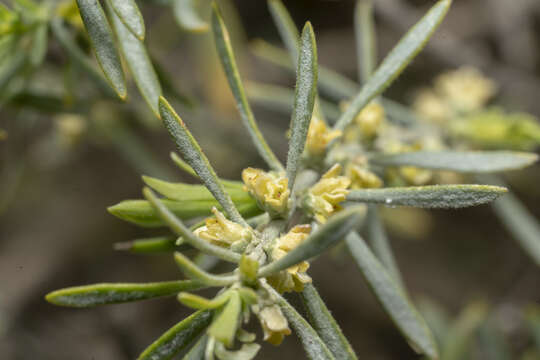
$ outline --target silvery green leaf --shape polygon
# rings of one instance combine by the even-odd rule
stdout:
[[[173,10],[175,18],[179,26],[188,31],[199,33],[208,31],[209,25],[203,20],[202,20],[196,9],[197,4],[197,0],[173,0]]]
[[[438,344],[443,344],[449,330],[451,321],[451,316],[444,307],[440,304],[428,298],[424,297],[420,297],[417,303],[417,307],[420,313],[421,313],[432,332]]]
[[[247,95],[250,100],[261,106],[273,111],[278,111],[288,115],[294,110],[294,91],[288,88],[274,85],[250,82],[246,84]],[[341,112],[337,106],[331,102],[321,100],[320,103],[322,109],[325,114],[330,120],[335,121],[339,116]]]
[[[212,313],[209,311],[198,311],[180,322],[166,332],[141,353],[137,359],[138,360],[166,360],[171,359],[182,350],[187,348],[207,327],[210,323],[212,318]]]
[[[351,190],[347,196],[348,201],[382,204],[388,206],[405,206],[425,208],[459,208],[473,206],[487,203],[496,199],[507,191],[504,187],[485,185],[433,185],[430,186],[396,187],[388,188]]]
[[[143,42],[129,30],[129,28],[123,23],[118,15],[113,10],[111,13],[112,23],[117,35],[124,58],[132,74],[136,84],[141,94],[155,115],[159,117],[158,101],[162,93],[161,86],[146,49]]]
[[[321,298],[313,284],[306,284],[303,291],[301,292],[301,296],[311,323],[332,354],[333,354],[336,360],[349,360],[358,359],[349,342],[345,337],[336,321]]]
[[[267,286],[268,291],[277,299],[283,313],[299,338],[306,352],[307,357],[311,360],[336,360],[326,345],[309,323],[300,315],[292,305],[271,287]]]
[[[344,99],[354,95],[358,92],[359,86],[353,81],[334,71],[319,64],[318,67],[319,72],[318,81],[318,88],[327,95],[336,100]],[[277,66],[281,67],[291,72],[297,71],[286,50],[260,39],[252,41],[250,49],[254,55]]]
[[[512,193],[508,193],[503,197],[493,203],[492,206],[500,221],[515,238],[528,255],[533,259],[536,264],[540,266],[540,225],[537,219],[531,214],[520,200]],[[479,181],[495,184],[501,186],[505,185],[500,179],[494,176],[483,175],[478,177]]]
[[[259,153],[271,168],[276,171],[283,171],[283,167],[267,143],[259,129],[250,106],[248,102],[238,69],[227,28],[224,23],[216,3],[214,1],[212,15],[212,27],[214,35],[216,48],[237,107],[243,122],[250,135],[253,142]]]
[[[366,228],[367,226],[367,236],[373,252],[375,255],[395,281],[400,286],[404,293],[406,293],[405,287],[394,255],[387,235],[378,213],[377,207],[374,205],[369,205],[368,214]]]
[[[115,243],[113,248],[116,250],[122,250],[137,254],[150,254],[167,252],[171,252],[177,249],[176,242],[176,237],[168,236],[159,236],[157,237],[138,239],[132,241]]]
[[[269,9],[280,36],[288,51],[292,63],[296,64],[298,58],[299,36],[298,30],[295,24],[287,10],[281,1],[282,0],[268,0]]]
[[[421,316],[403,293],[401,289],[371,252],[361,237],[355,232],[351,232],[346,236],[346,241],[352,256],[356,262],[374,294],[397,327],[413,347],[416,350],[432,358],[437,358],[438,354],[437,347],[430,330]]]
[[[205,352],[206,346],[208,339],[208,337],[205,333],[197,342],[182,359],[183,360],[205,360]]]
[[[223,360],[249,360],[254,359],[261,347],[259,344],[253,344],[255,343],[247,344],[243,344],[240,349],[232,351],[226,349],[223,345],[218,343],[215,350],[215,353],[218,359]]]
[[[121,219],[144,227],[160,227],[166,225],[147,200],[126,200],[107,208],[108,212]],[[162,202],[173,214],[183,220],[192,219],[196,217],[211,215],[211,210],[214,206],[221,211],[223,210],[216,200],[208,201],[177,201],[163,199]],[[255,202],[253,201],[249,203],[237,203],[238,210],[243,216],[250,217],[261,214],[261,211]]]
[[[316,94],[317,74],[317,52],[315,38],[311,24],[307,22],[302,32],[297,72],[297,77],[295,93],[294,109],[291,122],[291,137],[289,143],[289,147],[286,166],[286,173],[288,180],[288,185],[291,190],[295,181],[299,163],[305,146],[308,130],[313,112]]]
[[[205,253],[216,256],[224,260],[232,262],[238,262],[241,256],[222,247],[214,245],[209,242],[194,235],[192,231],[184,225],[182,221],[172,213],[160,199],[148,188],[144,188],[143,193],[145,197],[166,225],[178,236],[182,237],[182,241]]]
[[[119,18],[122,22],[132,34],[136,36],[140,41],[144,40],[145,36],[145,27],[144,20],[135,0],[110,0],[111,5],[114,11]]]
[[[261,268],[259,272],[259,277],[265,277],[286,269],[294,265],[318,255],[344,238],[351,230],[360,225],[365,214],[365,210],[363,206],[351,207],[339,212],[331,217],[328,221],[314,232],[298,246],[289,252],[283,257]]]
[[[208,335],[229,347],[233,346],[235,335],[240,321],[241,307],[241,300],[237,291],[233,290],[230,295],[229,300],[219,312],[215,315],[212,323],[208,329]]]
[[[245,224],[244,220],[238,211],[230,197],[226,192],[217,175],[202,151],[198,143],[187,128],[181,118],[175,112],[165,98],[160,97],[159,104],[159,110],[162,119],[169,133],[175,142],[179,151],[180,151],[188,163],[195,171],[204,184],[222,206],[225,211],[231,220],[241,224]]]
[[[236,275],[223,276],[211,274],[200,268],[188,258],[179,252],[175,252],[174,259],[177,264],[187,277],[209,286],[227,286],[238,280],[238,276]],[[192,243],[196,241],[190,239],[195,235],[186,237],[186,242]],[[231,252],[230,256],[237,261],[239,260],[240,256],[235,257]],[[225,254],[225,249],[217,247],[220,251],[220,254]],[[199,249],[200,251],[211,249],[206,247]]]
[[[46,300],[52,304],[71,307],[91,307],[101,305],[129,302],[149,299],[157,297],[174,295],[181,291],[186,291],[200,289],[205,287],[202,283],[189,280],[183,280],[179,281],[171,281],[139,284],[135,283],[105,283],[72,287],[54,291],[46,295]]]
[[[417,151],[404,153],[374,155],[368,160],[375,164],[385,166],[413,166],[421,168],[436,170],[447,170],[459,172],[474,173],[482,173],[497,172],[520,169],[530,165],[538,159],[537,155],[533,153],[505,151]]]
[[[446,14],[451,4],[451,0],[439,0],[418,23],[416,23],[387,56],[352,101],[350,105],[335,125],[336,129],[343,130],[366,105],[374,98],[383,92],[399,75],[425,45]]]
[[[60,45],[68,54],[77,66],[82,69],[84,74],[90,78],[107,95],[111,97],[116,97],[116,94],[98,70],[94,66],[90,60],[78,46],[64,26],[60,18],[56,18],[51,21],[51,31]]]
[[[377,64],[377,55],[376,36],[373,11],[373,0],[357,0],[355,8],[354,19],[355,35],[357,55],[358,72],[361,83],[366,83],[371,75]]]
[[[114,41],[114,36],[111,29],[104,12],[98,0],[77,0],[77,2],[82,19],[94,50],[99,64],[106,78],[121,99],[125,98],[127,94],[125,80],[119,56]]]

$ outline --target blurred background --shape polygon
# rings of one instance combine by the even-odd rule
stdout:
[[[191,181],[168,159],[174,144],[132,88],[127,105],[104,100],[94,101],[88,118],[78,119],[77,115],[18,105],[16,99],[0,107],[0,126],[8,135],[0,144],[0,354],[2,359],[134,359],[150,342],[189,313],[172,298],[80,310],[56,307],[44,301],[45,293],[61,287],[101,282],[139,282],[177,279],[180,275],[170,255],[139,256],[113,250],[113,243],[155,233],[124,223],[107,213],[106,208],[122,200],[141,197],[141,173],[178,181]],[[441,337],[454,336],[459,347],[472,340],[469,329],[482,328],[478,339],[502,348],[492,356],[456,353],[455,359],[499,359],[504,352],[508,359],[538,359],[533,336],[540,343],[540,322],[537,307],[540,300],[540,271],[495,218],[488,205],[456,211],[422,211],[410,209],[390,209],[386,214],[393,248],[410,294],[431,322],[441,321]],[[455,0],[452,10],[426,48],[386,93],[387,97],[410,105],[418,88],[430,86],[436,74],[465,65],[475,66],[500,85],[495,102],[513,111],[527,112],[540,118],[540,2],[536,0]],[[147,26],[147,46],[181,94],[177,109],[202,146],[220,176],[235,180],[246,166],[264,167],[243,129],[217,60],[210,34],[191,34],[180,31],[170,12],[159,2],[139,1]],[[347,253],[339,248],[316,261],[310,269],[310,275],[361,359],[419,359],[378,305]],[[356,81],[356,55],[353,24],[354,1],[324,0],[284,1],[299,28],[308,19],[316,30],[320,63]],[[243,78],[294,87],[294,76],[255,56],[249,47],[259,37],[275,45],[282,44],[264,1],[237,0],[224,2],[225,18],[231,30]],[[379,58],[383,57],[434,2],[425,0],[375,0]],[[508,174],[515,193],[535,216],[540,219],[540,166]],[[287,148],[285,135],[290,116],[254,105],[255,114],[274,151],[284,160]],[[51,43],[46,55],[47,64],[36,73],[31,85],[53,96],[58,87],[54,66],[67,61],[57,45]],[[293,335],[278,348],[265,345],[259,359],[294,359],[306,356]],[[72,85],[84,94],[84,85],[75,78]],[[180,101],[186,95],[191,102]]]

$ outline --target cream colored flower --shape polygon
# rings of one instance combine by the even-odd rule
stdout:
[[[257,315],[261,323],[263,329],[264,335],[264,340],[274,345],[280,345],[284,337],[291,334],[291,331],[288,326],[288,322],[278,305],[270,305],[272,306],[267,306],[261,309]]]
[[[350,189],[375,188],[380,188],[383,184],[382,180],[375,174],[367,169],[367,168],[352,164],[349,164],[346,172],[348,177],[351,181]]]
[[[339,176],[342,170],[341,164],[336,164],[326,172],[316,184],[309,189],[306,201],[306,205],[313,213],[317,221],[323,223],[336,211],[340,209],[339,203],[345,200],[349,190],[346,189],[351,185],[351,180],[344,176]]]
[[[233,243],[242,242],[248,242],[252,239],[252,234],[251,230],[229,220],[220,212],[214,207],[212,211],[216,217],[208,218],[204,221],[206,225],[199,228],[194,231],[194,234],[216,245],[224,247],[230,247]]]
[[[242,173],[242,178],[245,185],[245,189],[253,196],[261,207],[270,213],[271,216],[279,215],[283,216],[287,214],[289,208],[290,198],[289,200],[290,192],[288,188],[288,180],[285,176],[272,173],[267,173],[262,170],[253,168],[245,168]]]
[[[451,110],[445,101],[433,91],[429,89],[422,89],[417,95],[413,105],[413,110],[425,119],[439,123],[446,121],[452,115]]]
[[[456,107],[461,111],[467,112],[476,110],[485,106],[487,102],[495,93],[497,89],[496,84],[490,79],[486,77],[478,70],[472,67],[460,67],[462,68],[442,74],[437,77],[435,81],[435,87],[436,91],[446,98],[451,105]]]
[[[383,106],[376,102],[371,102],[355,117],[355,121],[359,128],[363,136],[369,138],[373,137],[377,132],[383,123],[385,119],[385,112]]]
[[[306,145],[306,150],[309,155],[314,156],[320,156],[324,154],[329,143],[333,140],[341,136],[342,132],[339,130],[330,130],[327,126],[324,121],[314,116],[311,121],[308,132],[307,136]]]
[[[306,260],[302,262],[290,267],[285,271],[276,274],[271,276],[267,279],[270,285],[274,287],[279,293],[294,291],[299,292],[303,290],[305,283],[311,283],[311,277],[305,273],[309,269],[309,264]],[[311,225],[297,225],[291,229],[288,233],[282,236],[277,239],[271,254],[273,262],[274,261],[278,260],[302,243],[308,236],[311,230]]]

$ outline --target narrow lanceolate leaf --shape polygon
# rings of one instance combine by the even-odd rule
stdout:
[[[286,168],[289,189],[292,189],[294,184],[298,167],[305,145],[309,126],[313,112],[316,94],[317,78],[318,74],[317,69],[317,52],[314,33],[311,24],[307,22],[302,32],[300,50],[298,59],[297,74],[294,107],[291,123],[291,137],[289,143],[289,147]]]
[[[197,12],[196,7],[197,0],[173,0],[173,9],[175,18],[179,26],[188,31],[199,33],[208,31],[209,26],[200,16]]]
[[[394,255],[390,243],[390,241],[387,235],[378,213],[377,206],[373,205],[370,205],[368,210],[367,225],[367,236],[372,250],[375,255],[395,281],[401,288],[405,294],[406,292],[405,287]]]
[[[307,313],[311,322],[319,335],[334,356],[336,360],[349,360],[358,359],[350,344],[345,337],[336,321],[329,311],[313,284],[306,284],[301,294],[302,299],[306,308]]]
[[[111,12],[112,23],[117,35],[124,58],[132,74],[136,84],[143,97],[155,115],[159,117],[158,102],[162,92],[161,86],[149,56],[143,42],[131,32],[127,26],[122,22],[120,18],[115,12]]]
[[[92,45],[95,51],[96,57],[108,81],[120,98],[124,99],[127,95],[126,86],[119,55],[114,42],[114,37],[111,29],[104,12],[98,0],[77,0],[77,2],[81,16]]]
[[[157,297],[174,295],[181,291],[188,291],[200,289],[205,287],[202,283],[189,280],[161,282],[139,284],[135,283],[106,283],[72,287],[54,291],[46,295],[46,300],[51,303],[57,305],[73,307],[91,307],[101,305],[129,302],[149,299]]]
[[[312,327],[296,310],[293,306],[289,304],[287,300],[284,298],[272,288],[268,286],[267,288],[278,301],[281,308],[288,321],[301,341],[307,356],[311,360],[335,360],[335,358],[330,351],[327,346]]]
[[[534,260],[536,264],[540,266],[540,225],[537,219],[531,214],[520,200],[510,193],[493,203],[493,209],[500,220],[507,229],[515,238],[528,255]],[[484,175],[478,177],[480,181],[502,186],[506,185],[497,177]]]
[[[212,317],[212,313],[209,311],[198,311],[180,322],[167,331],[158,339],[149,346],[136,360],[167,360],[172,358],[182,350],[185,349],[207,328],[211,321]]]
[[[334,99],[339,100],[355,95],[358,91],[359,85],[353,81],[330,69],[319,65],[318,87],[320,91],[325,93],[330,97]],[[281,67],[292,72],[297,71],[285,50],[260,39],[253,41],[250,47],[254,55],[277,66]]]
[[[205,351],[208,339],[208,335],[203,335],[197,342],[182,359],[183,360],[205,360]]]
[[[63,24],[61,18],[56,18],[51,21],[51,31],[60,45],[68,54],[70,58],[74,61],[75,65],[82,69],[84,73],[98,86],[104,91],[107,96],[116,98],[116,94],[101,73],[97,70],[93,64],[83,51],[78,46],[69,33]]]
[[[370,158],[370,162],[384,166],[413,166],[421,168],[436,170],[447,170],[459,172],[474,173],[484,173],[497,172],[520,169],[530,165],[538,159],[537,155],[532,153],[505,151],[470,151],[466,152],[456,151],[419,151],[406,153],[376,155]]]
[[[144,40],[145,36],[145,27],[144,20],[135,0],[110,0],[113,9],[117,15],[123,23],[129,30],[132,34],[136,36],[140,41]]]
[[[436,185],[432,186],[397,187],[391,188],[351,190],[347,196],[348,201],[375,203],[391,206],[405,206],[425,208],[459,208],[473,206],[491,202],[506,192],[507,190],[502,187],[486,185]]]
[[[114,246],[114,250],[127,251],[138,254],[149,254],[156,253],[171,252],[177,249],[176,242],[176,237],[166,236],[159,236],[150,238],[138,239],[131,241],[115,243]]]
[[[281,86],[280,86],[250,82],[246,84],[247,97],[256,104],[272,111],[277,111],[288,115],[294,110],[294,90]],[[341,112],[335,104],[331,102],[321,100],[320,105],[324,113],[331,121],[335,121],[339,117]]]
[[[258,277],[265,277],[290,267],[303,261],[318,255],[341,240],[353,229],[360,224],[365,214],[365,208],[360,206],[358,207],[352,207],[342,211],[332,216],[328,222],[323,225],[312,234],[303,242],[280,259],[269,264],[261,268]]]
[[[244,220],[238,211],[230,197],[226,192],[217,175],[202,151],[198,143],[187,128],[181,118],[175,112],[168,102],[162,97],[160,97],[159,104],[159,111],[168,131],[175,142],[178,149],[183,155],[187,162],[195,171],[204,184],[222,206],[225,211],[231,220],[241,224],[245,224]]]
[[[205,186],[201,185],[197,185],[181,183],[173,183],[147,176],[142,176],[144,182],[149,186],[169,199],[180,201],[192,201],[196,200],[209,201],[215,200],[213,196]],[[238,185],[234,185],[227,183],[223,184],[235,204],[242,202],[248,202],[253,201],[249,194],[241,188],[242,183],[238,182]]]
[[[371,252],[361,237],[355,232],[351,232],[346,236],[346,241],[352,255],[372,290],[384,309],[398,328],[407,339],[414,349],[432,358],[437,358],[438,355],[437,346],[430,331],[425,322],[414,307],[403,293],[401,289]]]
[[[240,255],[221,247],[215,245],[194,235],[192,231],[185,226],[179,218],[175,216],[149,188],[144,188],[143,193],[146,198],[151,204],[159,216],[170,228],[173,232],[182,237],[184,241],[199,250],[208,254],[216,256],[224,260],[232,262],[238,262],[240,259]]]
[[[165,226],[165,222],[158,216],[158,214],[148,201],[142,200],[125,200],[107,209],[109,213],[121,219],[143,227],[158,227]],[[211,210],[214,207],[221,211],[223,210],[216,200],[206,201],[197,200],[193,201],[178,201],[163,199],[162,202],[174,215],[183,220],[192,219],[196,217],[212,215]],[[261,214],[261,210],[251,198],[250,202],[240,202],[236,204],[237,208],[241,215],[247,218]]]
[[[212,323],[208,330],[208,334],[220,342],[224,343],[227,347],[231,347],[233,344],[239,321],[242,307],[240,296],[237,291],[231,291],[231,294],[227,303],[215,317]]]
[[[299,38],[299,34],[295,24],[287,10],[281,1],[282,0],[269,0],[268,3],[269,9],[280,36],[286,47],[289,53],[290,58],[293,63],[297,62],[298,56]]]
[[[235,99],[236,105],[244,124],[250,135],[259,153],[272,169],[278,171],[282,171],[283,167],[267,143],[259,129],[250,106],[248,102],[235,59],[228,31],[224,23],[216,3],[214,2],[212,16],[212,27],[214,35],[216,48],[232,93]]]
[[[177,251],[174,255],[175,261],[187,277],[191,278],[206,285],[211,286],[224,286],[229,285],[234,282],[238,280],[238,276],[234,275],[226,276],[220,276],[211,274],[200,268],[188,258],[182,254]]]
[[[366,83],[376,66],[377,58],[376,37],[373,10],[373,0],[357,0],[355,9],[354,20],[355,33],[357,56],[358,72],[361,83]]]
[[[452,0],[439,0],[430,10],[400,41],[387,56],[352,101],[350,105],[335,125],[336,129],[343,130],[354,118],[362,109],[366,105],[374,98],[383,92],[398,76],[424,46],[444,17],[450,6]]]

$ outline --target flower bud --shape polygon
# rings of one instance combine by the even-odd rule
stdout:
[[[271,172],[264,172],[263,170],[252,168],[245,168],[242,173],[242,178],[245,185],[245,189],[255,198],[260,207],[269,213],[273,217],[284,216],[288,213],[290,202],[290,191],[288,188],[288,179],[284,176],[279,176]]]
[[[264,335],[264,340],[274,345],[278,345],[282,342],[284,337],[291,334],[291,331],[288,326],[288,322],[278,305],[273,304],[275,305],[267,306],[261,309],[257,315],[261,323],[263,329]]]
[[[306,145],[306,149],[307,153],[311,156],[322,156],[325,152],[328,145],[331,141],[341,136],[342,132],[339,130],[330,130],[327,126],[324,121],[314,116],[311,121],[308,132],[307,136]]]
[[[294,291],[298,292],[302,291],[305,283],[311,282],[311,277],[305,273],[309,269],[309,264],[306,260],[289,268],[287,270],[271,276],[268,279],[269,284],[275,288],[279,293]],[[311,230],[311,225],[297,225],[291,229],[288,233],[278,238],[272,250],[271,256],[274,261],[284,257],[287,253],[295,248],[303,242],[308,236]]]
[[[306,207],[313,213],[317,221],[323,223],[336,211],[340,209],[339,203],[345,200],[349,191],[347,189],[351,184],[351,180],[344,176],[338,176],[341,172],[342,168],[340,164],[335,164],[331,169],[327,171],[317,183],[309,189],[305,202]]]
[[[206,225],[199,228],[194,231],[194,234],[216,245],[224,247],[229,247],[235,244],[247,243],[251,240],[252,236],[251,230],[241,225],[228,220],[225,216],[214,207],[212,211],[216,217],[206,219],[205,222]]]

